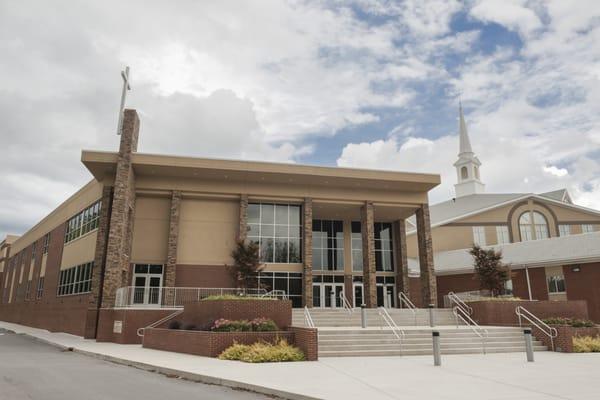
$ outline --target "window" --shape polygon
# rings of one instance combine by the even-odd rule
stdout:
[[[486,246],[485,227],[483,226],[474,226],[472,227],[473,233],[473,243],[480,246]]]
[[[497,242],[497,244],[505,244],[510,243],[509,233],[508,228],[507,226],[496,226]]]
[[[65,235],[65,244],[97,228],[99,223],[101,200],[96,202],[73,217],[67,222],[67,227]]]
[[[549,293],[563,293],[566,291],[565,284],[564,276],[556,275],[557,276],[552,276],[548,277],[548,287]]]
[[[31,280],[28,280],[26,284],[25,296],[25,300],[30,300],[31,290]]]
[[[468,171],[466,166],[462,166],[464,167],[461,167],[461,179],[463,179],[463,180],[468,178]]]
[[[535,211],[531,212],[527,211],[520,216],[519,221],[519,225],[521,236],[521,240],[524,241],[544,239],[549,237],[548,223],[545,217],[539,212]],[[535,231],[535,237],[533,236]]]
[[[559,225],[559,236],[562,237],[571,235],[571,229],[570,225]]]
[[[58,289],[58,296],[72,295],[76,294],[87,293],[91,291],[91,285],[93,262],[83,264],[60,271]]]
[[[44,277],[39,277],[38,280],[37,286],[36,299],[41,299],[43,294],[44,281]]]
[[[392,228],[392,223],[374,223],[375,239],[375,253],[376,271],[394,271],[393,255]]]
[[[363,271],[363,259],[362,242],[362,238],[361,223],[354,220],[351,224],[351,241],[352,263],[352,267],[353,271]]]
[[[43,241],[42,252],[43,254],[47,254],[48,252],[49,243],[50,239],[50,233],[47,233],[44,237]]]
[[[248,205],[248,238],[259,245],[261,261],[272,263],[300,263],[302,260],[301,253],[302,245],[301,208],[297,205],[254,203]]]
[[[293,307],[302,307],[302,273],[280,272],[260,272],[258,275],[258,287],[264,288],[268,291],[275,290],[281,290],[285,291],[291,301]]]
[[[321,220],[313,220],[313,270],[344,270],[344,240],[343,221]]]
[[[594,232],[594,228],[593,225],[589,224],[583,224],[581,225],[582,233],[590,233]]]
[[[33,242],[32,247],[32,252],[31,257],[32,261],[35,260],[36,252],[36,242]]]

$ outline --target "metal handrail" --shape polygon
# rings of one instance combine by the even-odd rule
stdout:
[[[287,293],[283,290],[271,290],[271,291],[264,294],[259,297],[266,298],[280,298],[284,300],[288,299],[287,298]]]
[[[404,292],[400,291],[398,295],[400,302],[400,308],[402,308],[402,304],[403,304],[409,309],[414,310],[417,308],[416,307],[412,302],[410,299]]]
[[[311,328],[315,328],[315,325],[313,320],[310,314],[309,310],[307,306],[305,306],[304,309],[304,316],[306,325]]]
[[[149,328],[153,328],[166,322],[178,315],[182,313],[183,313],[184,309],[179,309],[165,317],[153,323],[146,327],[140,328],[136,331],[137,335],[137,336],[142,337],[144,336],[144,331]]]
[[[388,312],[384,307],[378,307],[378,313],[382,320],[386,323],[398,340],[402,341],[405,336],[405,332],[398,326]],[[383,328],[382,326],[379,327]]]
[[[472,315],[473,311],[472,307],[471,307],[465,303],[462,299],[453,292],[449,292],[447,296],[452,302],[456,304],[456,306],[462,309],[466,314],[471,315]]]
[[[532,324],[542,332],[550,338],[552,350],[554,351],[554,343],[553,339],[558,336],[558,332],[556,328],[551,327],[542,320],[526,309],[520,305],[515,308],[515,312],[519,319],[519,326],[522,327],[522,318],[524,318]]]
[[[340,292],[339,295],[340,301],[341,299],[342,306],[348,313],[350,316],[353,312],[353,308],[351,305],[351,304],[346,297],[343,292]]]
[[[482,342],[483,354],[486,354],[486,350],[487,340],[489,333],[487,329],[483,328],[475,322],[465,310],[457,306],[453,307],[453,313],[455,316],[457,329],[458,327],[458,319],[462,320],[473,332],[479,336]]]

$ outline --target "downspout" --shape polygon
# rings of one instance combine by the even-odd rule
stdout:
[[[529,268],[525,267],[526,276],[528,292],[529,299],[531,302],[532,298],[532,295],[530,279],[528,269]]]

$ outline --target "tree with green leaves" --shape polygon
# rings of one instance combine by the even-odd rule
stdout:
[[[259,247],[256,242],[250,241],[238,240],[234,249],[231,254],[234,261],[233,265],[228,266],[230,272],[234,280],[239,288],[258,288],[258,274],[265,266],[260,262]]]
[[[502,253],[491,248],[489,249],[483,249],[478,245],[474,245],[472,249],[468,252],[474,257],[474,267],[480,283],[480,288],[483,289],[489,290],[494,297],[504,292],[505,282],[510,279],[510,268],[506,265],[502,263]]]

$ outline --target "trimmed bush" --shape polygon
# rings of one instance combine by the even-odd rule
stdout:
[[[168,329],[181,329],[181,322],[176,320],[171,320],[168,325]]]
[[[212,331],[221,332],[237,332],[250,331],[252,330],[252,326],[250,322],[246,320],[229,320],[221,318],[215,321],[211,329]]]
[[[573,351],[577,353],[600,352],[600,336],[595,337],[587,336],[581,337],[573,337]]]
[[[214,295],[203,298],[201,301],[205,301],[228,300],[241,300],[245,301],[254,300],[278,300],[277,298],[269,297],[248,296],[242,295],[234,295],[228,294],[226,295]]]
[[[275,322],[271,319],[266,318],[262,317],[264,318],[256,318],[251,321],[250,321],[252,328],[253,331],[260,332],[266,332],[275,331],[279,330],[279,329]]]
[[[560,317],[553,317],[549,318],[543,319],[543,322],[550,325],[564,325],[573,327],[577,328],[584,327],[593,327],[596,325],[593,321],[581,319],[576,319]]]
[[[235,344],[226,349],[219,355],[219,359],[228,360],[235,360],[252,363],[275,362],[300,361],[306,360],[303,352],[296,347],[289,345],[286,340],[281,340],[275,344],[260,342],[249,345]]]

